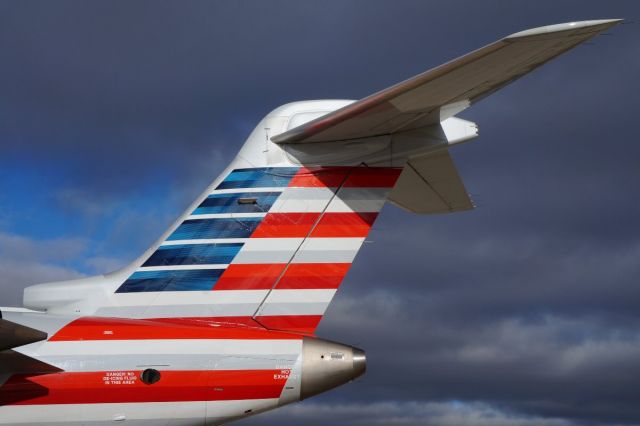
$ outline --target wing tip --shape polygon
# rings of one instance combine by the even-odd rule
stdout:
[[[588,29],[588,32],[599,32],[622,22],[624,19],[602,19],[598,20],[592,20],[578,21],[558,24],[539,27],[517,32],[505,37],[505,40],[514,40],[528,37],[553,34],[568,31],[584,30]]]

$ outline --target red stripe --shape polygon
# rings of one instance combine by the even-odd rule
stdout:
[[[393,187],[402,171],[402,168],[368,167],[329,167],[301,168],[289,183],[289,187],[330,187],[335,188],[340,186],[344,183],[344,187],[360,187],[364,188],[383,187]],[[348,180],[343,180],[349,174]]]
[[[289,183],[289,187],[339,187],[342,183],[348,171],[348,168],[341,167],[321,168],[323,167],[311,168],[302,167],[292,179]]]
[[[313,231],[310,237],[366,237],[378,214],[379,213],[357,213],[325,213]]]
[[[221,290],[248,290],[271,289],[276,283],[277,278],[278,278],[287,264],[230,264],[216,283],[213,289],[214,291]]]
[[[353,169],[343,187],[353,187],[372,188],[385,187],[392,188],[395,184],[402,171],[400,168],[369,168],[361,167]]]
[[[274,332],[284,332],[284,335],[291,335],[285,333],[296,333],[313,334],[318,324],[323,317],[319,315],[284,315],[280,316],[260,316],[255,319],[247,316],[243,317],[204,317],[182,318],[155,319],[154,321],[203,324],[209,326],[210,323],[225,324],[225,322],[231,325],[240,326],[243,324],[249,327],[256,327],[267,328]],[[296,334],[294,336],[298,339],[303,336]]]
[[[285,273],[277,285],[276,289],[337,289],[348,271],[351,265],[350,263],[327,263],[309,264],[303,263],[301,264],[290,264]]]
[[[300,333],[312,335],[323,317],[320,315],[315,315],[295,316],[259,316],[255,319],[265,327],[274,330],[281,330],[283,331]]]
[[[226,317],[184,317],[160,318],[146,319],[149,321],[172,324],[187,324],[201,326],[211,327],[212,325],[216,326],[220,326],[241,328],[246,327],[263,329],[264,327],[258,323],[250,316],[230,316]]]
[[[318,222],[310,236],[315,237],[366,237],[378,214],[374,212],[364,213],[341,213],[268,213],[250,237],[255,238],[302,238],[307,237],[316,222]],[[322,214],[319,222],[318,217]]]
[[[301,263],[289,265],[277,284],[277,289],[337,289],[352,264],[349,263]],[[278,278],[288,265],[281,263],[279,264],[231,264],[215,285],[214,290],[222,291],[227,290],[251,290],[270,289],[275,287]]]
[[[320,214],[319,211],[315,213],[268,213],[251,236],[253,238],[302,238],[307,236]]]
[[[139,379],[141,370],[115,372],[92,372],[70,373],[66,372],[35,376],[17,375],[10,378],[0,389],[0,405],[79,404],[104,403],[153,402],[206,401],[279,398],[291,370],[244,370],[222,371],[161,371],[161,380],[152,385],[145,384]]]
[[[274,332],[262,328],[248,317],[243,317],[243,323],[230,323],[238,318],[222,318],[223,322],[211,318],[198,320],[174,318],[170,319],[141,320],[131,319],[87,317],[78,319],[65,326],[48,340],[53,341],[108,340],[182,339],[240,339],[244,340],[261,339],[288,339],[299,339],[300,336],[293,334]]]

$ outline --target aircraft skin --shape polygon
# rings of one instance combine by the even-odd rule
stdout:
[[[230,165],[147,252],[122,270],[86,279],[32,286],[24,291],[24,308],[3,308],[0,323],[0,424],[61,425],[97,425],[117,423],[141,425],[220,425],[304,399],[355,379],[365,372],[366,360],[363,350],[314,337],[315,330],[386,201],[418,214],[450,213],[474,208],[448,152],[448,147],[477,138],[477,125],[454,116],[472,104],[560,54],[619,22],[613,19],[554,25],[518,33],[359,101],[331,100],[295,102],[275,109],[260,122]]]

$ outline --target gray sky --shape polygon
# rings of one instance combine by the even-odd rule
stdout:
[[[465,112],[462,117],[479,123],[481,138],[451,151],[478,208],[471,212],[441,216],[414,216],[387,205],[319,329],[319,336],[363,347],[369,356],[369,370],[361,380],[303,403],[252,419],[243,424],[466,425],[581,425],[640,424],[640,285],[640,201],[640,148],[636,135],[640,66],[639,26],[622,25],[552,62]],[[127,263],[153,242],[231,159],[257,121],[277,105],[296,100],[326,98],[359,98],[514,32],[532,27],[580,19],[617,18],[638,19],[640,3],[633,1],[338,1],[119,1],[0,2],[0,305],[18,305],[23,287],[38,282],[105,272]]]

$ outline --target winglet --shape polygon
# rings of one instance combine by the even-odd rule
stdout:
[[[566,31],[577,32],[575,31],[584,29],[586,31],[580,31],[579,33],[599,32],[605,29],[618,24],[624,20],[622,19],[604,19],[602,20],[590,20],[565,23],[551,25],[534,28],[518,32],[505,37],[505,40],[512,40],[535,36],[539,36],[549,34],[555,34]]]

